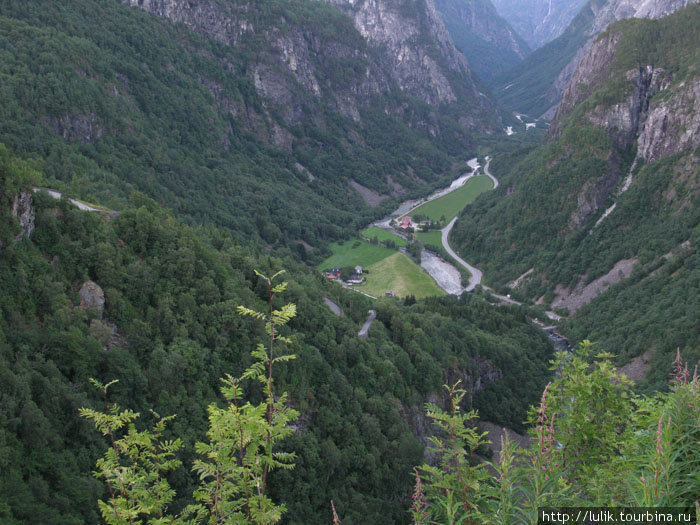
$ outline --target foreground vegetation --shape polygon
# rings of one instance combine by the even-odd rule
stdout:
[[[436,462],[416,468],[412,504],[406,511],[413,525],[453,525],[466,522],[486,525],[537,524],[542,507],[602,506],[617,507],[685,507],[695,519],[700,518],[698,469],[700,464],[700,384],[696,368],[693,377],[678,352],[674,367],[671,392],[651,397],[633,397],[630,381],[610,364],[611,353],[596,352],[587,340],[572,355],[560,351],[552,363],[559,376],[545,387],[539,406],[530,407],[530,447],[523,449],[512,443],[507,432],[501,440],[498,458],[492,463],[479,457],[488,438],[474,427],[477,411],[463,411],[466,392],[458,382],[447,390],[445,409],[433,402],[424,407],[437,430],[429,438]],[[266,494],[267,475],[275,468],[294,469],[295,454],[284,451],[279,439],[292,432],[288,424],[300,414],[288,408],[286,395],[274,398],[272,365],[293,358],[287,355],[272,357],[275,340],[290,342],[288,337],[277,338],[275,330],[293,318],[297,310],[292,303],[266,315],[240,306],[239,312],[266,321],[270,344],[253,352],[255,363],[238,379],[228,377],[222,390],[229,404],[226,408],[210,405],[210,444],[198,443],[197,448],[203,459],[195,460],[192,469],[201,474],[201,488],[194,493],[199,504],[190,505],[177,515],[167,514],[174,493],[163,474],[181,464],[175,455],[182,447],[180,440],[163,440],[162,433],[169,418],[161,419],[151,431],[121,430],[139,415],[108,404],[106,386],[99,385],[105,394],[105,412],[80,409],[113,444],[98,464],[96,476],[107,479],[111,497],[99,503],[103,518],[112,525],[134,522],[185,524],[231,522],[243,525],[265,525],[279,522],[287,507],[273,502]],[[262,382],[265,400],[255,406],[246,401],[240,386],[245,378]],[[341,523],[333,499],[329,500],[333,523]],[[271,296],[284,290],[284,284],[274,286],[267,280]]]
[[[553,365],[560,375],[545,388],[539,405],[530,409],[530,449],[521,449],[506,435],[501,442],[499,459],[493,464],[473,460],[486,438],[470,426],[477,413],[463,411],[460,406],[465,392],[457,387],[448,388],[450,402],[446,411],[433,404],[426,405],[428,414],[442,430],[441,434],[432,439],[434,452],[441,458],[438,466],[424,465],[417,472],[411,514],[415,525],[468,523],[509,525],[539,523],[538,510],[543,507],[601,506],[618,507],[686,507],[690,523],[700,519],[700,480],[697,475],[700,464],[700,385],[696,369],[692,376],[679,353],[674,364],[671,392],[650,397],[632,396],[630,381],[610,364],[611,353],[595,352],[586,340],[573,355],[558,353]]]
[[[284,440],[282,449],[296,453],[295,470],[278,470],[269,480],[269,498],[287,505],[286,523],[298,525],[331,521],[328,500],[333,499],[346,524],[406,523],[412,466],[422,461],[424,445],[416,435],[422,401],[456,377],[480,377],[486,365],[499,372],[473,392],[470,402],[489,420],[519,430],[527,408],[547,381],[551,345],[520,310],[495,309],[474,296],[428,298],[406,307],[401,300],[374,301],[326,282],[315,270],[238,243],[224,230],[187,227],[141,193],[135,192],[118,217],[108,220],[42,194],[34,194],[35,230],[30,238],[12,242],[19,230],[16,218],[8,212],[14,193],[29,186],[45,184],[34,163],[22,161],[6,152],[0,163],[3,227],[0,255],[0,445],[0,522],[10,525],[33,522],[61,525],[101,522],[96,500],[108,498],[108,489],[91,476],[105,443],[78,414],[79,407],[102,411],[105,399],[88,380],[92,377],[103,384],[118,379],[109,389],[109,402],[141,414],[137,428],[154,428],[160,416],[178,415],[165,426],[163,439],[182,439],[181,465],[166,476],[175,494],[171,507],[173,514],[190,505],[200,478],[189,469],[196,456],[195,443],[209,441],[206,406],[224,402],[219,377],[239,377],[254,361],[249,350],[267,339],[263,326],[236,315],[237,304],[264,311],[268,285],[254,270],[271,275],[287,267],[285,301],[297,304],[298,313],[279,335],[295,334],[287,348],[299,358],[276,368],[276,391],[285,392],[300,415],[296,430]],[[81,306],[80,288],[90,279],[104,291],[104,310]],[[378,312],[367,341],[356,337],[370,307]],[[323,303],[323,296],[332,297],[345,313],[336,317]],[[258,390],[243,385],[246,398],[254,405],[264,399]]]

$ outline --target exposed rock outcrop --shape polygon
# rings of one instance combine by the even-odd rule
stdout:
[[[472,359],[472,367],[471,371],[466,371],[452,369],[448,371],[448,384],[454,384],[457,380],[461,380],[460,387],[465,389],[469,394],[462,402],[464,410],[470,410],[469,400],[474,394],[493,382],[501,380],[503,376],[502,371],[492,362],[486,358],[477,356]],[[401,412],[402,418],[409,427],[414,435],[427,447],[430,443],[429,438],[437,434],[440,430],[426,414],[425,409],[421,406],[401,406]],[[449,403],[443,390],[439,393],[432,393],[427,396],[426,402],[435,404],[444,408]],[[432,464],[437,458],[433,455],[426,452],[426,461]]]
[[[334,5],[342,9],[353,19],[358,30],[373,47],[385,49],[382,57],[401,90],[434,105],[445,102],[454,102],[461,89],[448,77],[458,74],[471,81],[471,73],[465,57],[455,47],[445,27],[435,9],[434,0],[363,0],[328,0]],[[478,96],[476,88],[472,85],[473,95]]]
[[[101,319],[105,301],[104,293],[100,286],[94,282],[89,280],[84,283],[79,291],[80,301],[80,306],[85,309],[95,308]]]
[[[470,31],[473,35],[478,37],[500,49],[511,51],[520,58],[524,57],[530,52],[530,48],[504,19],[500,17],[490,0],[435,0],[436,8],[442,15],[447,24],[448,18],[452,20],[459,20],[463,29]]]
[[[33,204],[32,193],[29,191],[22,191],[13,198],[11,210],[12,215],[16,217],[19,223],[20,231],[15,237],[15,242],[23,238],[29,238],[33,232],[35,227],[35,214]]]
[[[656,99],[651,99],[647,109],[644,122],[638,137],[638,156],[648,162],[669,156],[682,151],[690,151],[700,146],[700,81],[697,77],[682,83],[666,100]]]
[[[608,273],[586,285],[583,276],[578,284],[573,290],[568,290],[558,285],[555,291],[557,296],[552,303],[552,308],[567,308],[569,313],[573,315],[578,308],[590,302],[613,285],[630,276],[634,268],[639,261],[636,258],[619,260]]]
[[[626,72],[627,95],[617,103],[597,105],[586,113],[584,118],[607,133],[617,147],[623,149],[637,145],[637,157],[648,163],[677,153],[691,151],[700,145],[700,78],[694,76],[674,85],[672,74],[648,64]],[[583,59],[566,88],[549,133],[551,139],[560,136],[567,117],[573,109],[583,102],[601,83],[609,80],[610,71],[621,35],[610,31],[596,42]],[[656,96],[664,92],[664,97]]]
[[[252,116],[256,134],[279,146],[290,149],[293,136],[283,127],[292,127],[308,116],[308,97],[328,105],[344,116],[356,121],[360,120],[360,109],[370,103],[373,95],[384,95],[399,91],[435,106],[452,102],[462,108],[459,121],[466,129],[488,131],[496,128],[490,125],[495,113],[490,99],[480,94],[474,83],[466,59],[456,48],[435,10],[432,0],[327,0],[351,18],[358,33],[353,34],[351,22],[338,34],[305,25],[302,20],[287,19],[283,13],[273,22],[260,16],[255,3],[241,1],[219,2],[215,0],[192,2],[185,0],[121,0],[126,4],[185,25],[197,33],[237,48],[253,47],[257,57],[253,63],[224,64],[231,69],[242,70],[264,102],[264,114]],[[203,79],[223,108],[238,118],[251,117],[251,108],[242,107],[241,101],[226,100],[213,82]],[[441,132],[427,121],[418,123],[415,115],[404,115],[401,108],[393,108],[396,115],[415,120],[414,124],[434,134]],[[316,124],[323,128],[323,113],[318,111]],[[330,72],[344,67],[342,78]],[[282,120],[275,127],[273,113],[281,116]]]
[[[570,80],[573,82],[573,75],[596,42],[596,38],[613,23],[619,20],[631,18],[645,18],[656,19],[668,15],[689,4],[696,3],[700,0],[608,0],[607,2],[593,1],[585,6],[593,12],[592,23],[584,32],[587,39],[572,59],[561,71],[547,93],[547,99],[554,104],[562,96]]]
[[[505,18],[527,42],[533,49],[539,47],[561,35],[587,0],[492,0],[501,16]]]
[[[491,361],[485,357],[476,356],[471,359],[471,367],[469,371],[453,370],[448,375],[448,384],[454,384],[457,380],[461,380],[461,385],[471,396],[484,388],[491,383],[501,380],[503,377],[503,372]]]
[[[93,143],[97,142],[104,134],[104,128],[92,111],[86,113],[75,111],[59,119],[48,117],[42,119],[45,125],[60,135],[66,140]]]

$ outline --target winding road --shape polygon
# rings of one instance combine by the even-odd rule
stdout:
[[[367,318],[364,324],[361,329],[358,333],[358,337],[364,339],[368,338],[368,334],[371,324],[375,320],[377,313],[375,310],[369,310]]]
[[[449,246],[448,237],[458,217],[454,217],[446,227],[441,230],[441,240],[443,246],[449,255],[453,258],[461,265],[470,272],[470,277],[468,285],[464,291],[470,292],[474,290],[477,286],[481,284],[483,275],[481,271],[469,264],[456,254],[456,252]],[[492,174],[489,169],[491,158],[486,156],[486,162],[484,166],[484,172],[492,181],[494,185],[493,190],[499,186],[499,182]],[[515,304],[520,304],[508,298],[503,296],[495,296],[500,299]]]
[[[476,286],[481,284],[482,278],[482,272],[469,264],[457,255],[451,247],[449,246],[448,239],[449,234],[457,219],[455,216],[446,227],[441,230],[441,235],[442,245],[450,256],[456,261],[470,272],[469,284],[464,290],[470,292],[476,288]]]
[[[96,208],[76,199],[69,198],[68,201],[79,209],[85,211],[102,213],[106,213],[110,215],[118,215],[118,212],[116,212],[102,208]],[[45,191],[48,195],[57,200],[60,200],[62,197],[62,193],[58,191],[50,189],[43,188],[33,187],[33,191],[35,192]]]
[[[471,273],[468,286],[463,291],[471,292],[480,284],[484,290],[489,292],[491,296],[505,303],[516,305],[522,305],[522,303],[512,299],[508,296],[504,296],[496,293],[488,287],[482,284],[483,273],[459,257],[449,245],[448,238],[451,231],[458,217],[454,217],[446,227],[441,230],[441,234],[442,245],[450,256]],[[491,158],[486,156],[486,163],[484,167],[484,173],[493,181],[495,190],[499,185],[499,182],[490,171],[489,168]],[[552,311],[544,312],[550,320],[559,321],[563,318]]]

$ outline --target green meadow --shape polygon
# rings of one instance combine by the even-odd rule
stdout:
[[[367,282],[354,288],[376,297],[384,296],[387,290],[392,290],[398,298],[413,295],[417,298],[446,294],[425,271],[409,257],[403,253],[382,246],[376,245],[357,239],[352,239],[341,243],[334,243],[329,246],[333,253],[317,267],[322,271],[335,267],[362,266],[367,271],[363,276]]]
[[[399,236],[391,233],[379,227],[372,226],[367,228],[361,232],[362,237],[369,239],[376,238],[380,242],[390,241],[394,242],[396,246],[405,247],[408,243],[406,240]]]
[[[360,265],[364,267],[367,267],[388,257],[395,253],[395,250],[390,249],[383,246],[375,245],[365,241],[354,238],[345,241],[333,243],[329,246],[333,254],[318,265],[319,270],[324,270],[336,267],[344,267]]]
[[[406,255],[397,251],[394,254],[368,267],[369,273],[365,275],[367,283],[357,289],[376,297],[384,296],[387,290],[392,290],[397,297],[413,295],[417,298],[442,295],[446,294],[425,271]]]
[[[442,250],[441,231],[437,230],[432,231],[422,232],[417,232],[414,234],[418,240],[422,242],[425,247],[432,246],[438,250]]]
[[[489,177],[485,175],[480,175],[470,179],[461,187],[441,197],[426,203],[412,210],[408,215],[423,215],[434,221],[439,221],[444,216],[447,223],[456,216],[469,204],[475,200],[478,195],[493,188],[493,183]]]

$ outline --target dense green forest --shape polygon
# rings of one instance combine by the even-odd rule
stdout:
[[[411,467],[423,461],[421,407],[427,396],[439,393],[443,383],[461,378],[466,383],[480,378],[482,389],[473,388],[465,407],[478,407],[484,418],[521,430],[526,408],[545,384],[551,347],[544,334],[531,325],[521,311],[494,308],[475,297],[431,299],[407,306],[391,300],[374,303],[378,316],[366,341],[356,335],[370,305],[367,299],[326,282],[314,271],[297,265],[289,256],[285,259],[239,245],[227,231],[183,225],[144,194],[134,191],[118,217],[80,211],[64,200],[57,201],[42,192],[34,195],[36,229],[30,238],[6,245],[0,253],[0,303],[2,481],[0,487],[0,514],[3,522],[95,523],[98,518],[95,502],[105,489],[90,475],[103,443],[77,415],[79,406],[101,408],[100,397],[87,380],[120,380],[110,391],[114,402],[142,413],[146,425],[150,408],[162,415],[178,414],[169,429],[185,442],[184,463],[192,462],[192,443],[205,437],[207,404],[218,400],[219,377],[240,373],[250,362],[249,352],[263,337],[262,328],[236,315],[238,304],[261,309],[267,289],[253,270],[270,273],[287,267],[289,285],[282,301],[296,303],[299,315],[288,326],[294,335],[290,350],[299,358],[280,367],[276,388],[289,392],[291,405],[301,412],[298,429],[284,444],[297,454],[296,468],[272,478],[273,497],[288,504],[288,524],[324,522],[331,497],[350,523],[406,523]],[[2,150],[2,191],[15,191],[43,178],[32,165]],[[80,288],[90,279],[104,291],[104,311],[81,306]],[[179,493],[187,494],[194,481],[184,466],[168,477]],[[346,315],[337,318],[322,302],[324,294],[341,304]]]
[[[302,256],[313,257],[330,240],[346,237],[387,209],[371,210],[348,184],[351,179],[384,195],[392,192],[388,177],[410,194],[424,192],[443,175],[449,174],[455,155],[467,158],[472,147],[455,119],[395,90],[374,98],[368,97],[358,123],[333,107],[334,96],[362,77],[367,60],[376,60],[349,18],[325,3],[306,0],[266,3],[250,15],[261,28],[274,27],[276,39],[291,31],[310,32],[320,39],[316,67],[326,75],[318,99],[284,76],[279,81],[290,97],[275,108],[260,97],[252,79],[253,68],[278,68],[275,52],[261,37],[244,39],[234,47],[204,37],[116,1],[76,0],[62,3],[34,0],[30,2],[0,1],[2,65],[0,69],[0,140],[17,153],[41,159],[42,168],[51,185],[82,198],[103,203],[117,210],[125,206],[133,189],[141,191],[188,221],[225,227],[243,239],[255,238],[274,246],[291,246]],[[441,129],[441,134],[433,138],[420,128],[419,122],[428,120]],[[322,50],[351,49],[354,59],[335,58]],[[304,240],[316,250],[307,254],[298,240]]]
[[[692,504],[697,491],[698,422],[683,410],[698,411],[698,383],[680,364],[700,359],[700,205],[698,201],[698,150],[634,165],[634,184],[618,199],[616,212],[594,228],[599,212],[574,223],[581,188],[599,181],[611,192],[633,166],[636,145],[622,145],[584,118],[588,110],[612,105],[632,92],[623,74],[648,62],[667,71],[672,89],[697,76],[699,7],[656,21],[627,21],[612,28],[623,35],[611,73],[541,146],[542,128],[507,136],[467,136],[459,106],[434,108],[389,86],[382,95],[368,96],[356,119],[341,111],[335,95],[358,85],[375,55],[347,16],[327,2],[264,0],[250,17],[260,31],[232,46],[110,0],[0,0],[0,473],[0,523],[92,524],[102,522],[115,473],[114,441],[101,435],[109,421],[126,431],[125,451],[135,455],[155,442],[134,429],[155,428],[165,446],[141,464],[168,472],[156,485],[163,500],[151,507],[177,514],[206,499],[206,443],[218,445],[230,438],[223,413],[242,398],[259,439],[250,457],[272,462],[269,405],[283,415],[274,440],[279,462],[295,465],[270,472],[267,497],[285,508],[281,524],[331,523],[337,514],[345,525],[448,523],[448,516],[477,523],[527,522],[541,503]],[[534,308],[492,305],[479,295],[373,300],[327,281],[313,267],[329,255],[328,242],[349,238],[402,200],[443,185],[476,154],[498,153],[490,166],[502,184],[464,209],[450,240],[498,290],[531,267],[537,271],[515,294],[528,302],[553,299],[557,284],[572,287],[605,274],[620,258],[638,258],[633,274],[583,308],[560,327],[573,341],[591,338],[623,362],[650,349],[651,371],[640,389],[666,389],[674,351],[680,349],[670,393],[638,398],[610,363],[614,357],[584,343],[575,355],[556,355],[544,332],[531,323]],[[324,73],[317,97],[284,75],[268,39],[301,33],[315,42],[313,62]],[[532,450],[516,452],[509,444],[493,466],[472,412],[486,421],[534,436]],[[279,362],[266,380],[261,348],[271,340],[260,311],[286,311],[276,333],[293,360]],[[276,107],[256,87],[255,67],[268,68],[285,93]],[[388,197],[375,208],[366,205],[350,180]],[[27,236],[12,208],[21,199],[36,228]],[[272,300],[266,277],[283,270],[286,283]],[[76,197],[106,207],[104,212],[79,211],[66,197]],[[555,56],[565,56],[582,35],[571,30]],[[357,336],[370,308],[377,313],[366,340]],[[554,74],[559,59],[542,61],[539,80]],[[63,191],[60,201],[33,186]],[[335,316],[323,300],[333,300],[344,312]],[[231,0],[226,7],[243,10],[251,3]],[[96,386],[110,384],[108,402]],[[347,50],[342,59],[326,50]],[[534,108],[542,101],[524,97]]]
[[[575,341],[589,336],[609,348],[616,348],[622,362],[649,349],[655,355],[648,386],[660,388],[668,371],[669,355],[679,347],[691,358],[697,358],[698,311],[696,293],[700,276],[696,263],[700,213],[697,189],[697,151],[684,151],[647,163],[638,158],[635,167],[636,143],[621,142],[614,129],[608,130],[592,123],[587,115],[632,97],[636,86],[625,79],[626,71],[636,71],[640,64],[651,64],[668,74],[668,87],[651,99],[659,104],[697,76],[697,61],[700,44],[695,27],[700,21],[700,8],[692,6],[661,20],[628,20],[613,25],[608,31],[622,34],[612,65],[600,83],[588,88],[584,98],[558,126],[559,134],[550,133],[549,141],[541,147],[499,156],[492,168],[503,184],[496,191],[484,195],[466,210],[452,233],[456,244],[484,269],[487,282],[501,287],[533,267],[536,274],[518,289],[521,298],[551,302],[558,285],[571,289],[605,275],[617,262],[627,258],[639,260],[631,278],[579,311],[565,328]],[[632,168],[633,184],[615,200],[615,194]],[[596,225],[603,213],[615,201],[615,211]],[[588,210],[599,194],[605,196],[593,211]]]

